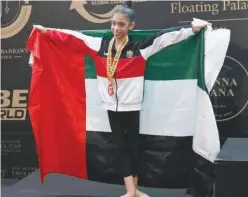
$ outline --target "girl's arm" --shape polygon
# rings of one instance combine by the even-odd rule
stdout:
[[[164,30],[159,32],[153,36],[150,37],[141,41],[139,47],[141,54],[146,61],[150,56],[151,56],[155,54],[165,48],[169,46],[180,42],[187,39],[194,34],[199,31],[202,27],[206,26],[206,24],[204,25],[191,26],[185,27],[177,28],[173,31]]]
[[[34,25],[34,29],[35,28],[39,29],[42,33],[50,39],[57,45],[61,45],[61,47],[69,47],[76,52],[80,52],[85,54],[87,55],[94,56],[100,49],[102,38],[100,37],[94,37],[83,34],[77,31],[76,31],[65,29],[46,28],[42,26],[38,25]]]

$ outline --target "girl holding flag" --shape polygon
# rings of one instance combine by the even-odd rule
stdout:
[[[93,58],[96,65],[98,80],[98,91],[103,103],[103,108],[107,110],[111,129],[113,134],[114,142],[118,148],[118,152],[116,158],[116,164],[121,176],[123,176],[127,192],[123,197],[149,197],[137,189],[138,177],[138,161],[139,156],[138,152],[139,144],[139,122],[141,105],[143,98],[143,86],[145,70],[145,64],[147,59],[161,50],[169,46],[177,43],[189,38],[208,24],[198,25],[193,25],[188,28],[182,28],[177,31],[167,32],[162,31],[151,37],[141,40],[133,40],[127,33],[135,27],[135,13],[132,8],[132,2],[128,1],[122,6],[115,10],[114,14],[111,21],[111,28],[113,35],[112,39],[87,36],[78,32],[68,30],[64,30],[45,28],[41,26],[33,26],[39,29],[50,38],[66,42],[67,40],[60,36],[58,36],[59,32],[73,35],[82,41],[83,49],[82,53],[88,54]]]

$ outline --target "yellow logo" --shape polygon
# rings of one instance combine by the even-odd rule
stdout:
[[[122,5],[124,1],[118,0],[120,1],[106,0],[98,0],[88,1],[88,2],[85,0],[72,0],[71,3],[70,10],[74,10],[75,9],[77,13],[87,20],[93,23],[105,23],[109,21],[110,21],[115,9],[116,9]],[[99,14],[89,10],[87,7],[91,5],[94,6],[113,5],[115,7],[109,10],[104,13]],[[148,0],[137,0],[134,2],[143,2]]]
[[[1,90],[1,114],[0,118],[2,121],[5,120],[26,120],[27,109],[28,91],[29,90],[15,90],[11,91],[7,90]]]
[[[29,20],[31,14],[32,6],[30,5],[28,0],[22,1],[11,1],[5,0],[7,1],[1,1],[0,7],[1,17],[1,39],[4,39],[9,38],[15,35],[21,31]]]

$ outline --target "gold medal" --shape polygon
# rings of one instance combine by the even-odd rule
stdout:
[[[108,50],[107,63],[107,75],[109,84],[108,87],[108,93],[111,97],[112,96],[114,95],[114,91],[113,82],[114,78],[113,78],[117,65],[118,62],[121,55],[123,49],[128,42],[128,36],[124,38],[119,49],[118,49],[116,53],[112,64],[111,65],[112,57],[112,49],[114,42],[114,38],[112,38],[109,44]]]
[[[108,94],[111,96],[113,96],[114,92],[113,85],[111,84],[109,84],[108,89]]]

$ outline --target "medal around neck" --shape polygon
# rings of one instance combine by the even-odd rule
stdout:
[[[109,44],[108,50],[107,63],[107,70],[108,84],[108,94],[111,96],[115,95],[114,94],[114,85],[113,83],[114,77],[113,77],[120,57],[123,49],[128,42],[128,36],[126,36],[121,43],[121,44],[115,55],[113,62],[112,61],[112,50],[114,42],[114,38],[112,38]]]

